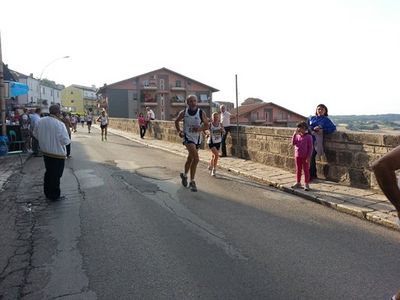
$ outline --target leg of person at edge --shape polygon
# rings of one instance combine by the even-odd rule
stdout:
[[[372,163],[372,167],[377,181],[381,189],[390,202],[393,204],[397,212],[398,222],[400,226],[400,190],[398,180],[395,172],[400,169],[400,145],[379,159]]]
[[[399,182],[395,172],[400,169],[400,145],[379,159],[372,163],[372,167],[377,181],[384,194],[388,199],[394,206],[396,210],[397,214],[397,225],[400,226],[400,193]],[[400,300],[400,290],[390,299],[395,300]]]

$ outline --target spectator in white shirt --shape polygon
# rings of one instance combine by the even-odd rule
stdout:
[[[220,116],[221,122],[224,128],[225,133],[224,131],[222,138],[221,146],[221,150],[222,154],[221,157],[225,157],[227,156],[226,145],[226,140],[228,133],[232,132],[231,131],[230,118],[231,114],[227,111],[224,105],[221,105],[220,108]]]
[[[146,112],[147,110],[146,117],[146,127],[149,131],[150,133],[152,130],[151,121],[154,120],[155,120],[155,114],[153,110],[149,107],[146,107]]]
[[[154,111],[149,108],[151,107],[146,107],[147,113],[147,119],[148,121],[155,120],[155,115]]]
[[[63,173],[66,155],[66,145],[70,144],[71,141],[66,128],[60,117],[61,113],[59,105],[52,105],[49,109],[50,115],[40,119],[34,130],[34,136],[38,139],[40,148],[43,154],[45,167],[44,184],[44,193],[46,197],[51,200],[56,200],[60,199],[60,179]]]

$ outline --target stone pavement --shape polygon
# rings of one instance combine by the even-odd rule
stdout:
[[[30,154],[22,154],[20,155],[0,156],[0,200],[1,198],[1,193],[3,190],[5,185],[9,179],[14,173],[22,170],[22,167],[24,163],[30,156]]]
[[[245,176],[259,182],[299,196],[312,201],[351,215],[400,231],[400,228],[396,225],[397,216],[393,206],[383,195],[371,190],[354,188],[323,180],[319,180],[310,184],[311,190],[306,192],[301,189],[292,189],[290,186],[295,182],[295,173],[243,159],[232,157],[225,157],[218,160],[219,168],[227,170],[240,175]],[[156,148],[186,157],[187,153],[185,148],[182,144],[174,143],[162,140],[152,139],[147,136],[143,139],[137,134],[110,128],[108,128],[109,133],[121,136],[149,147]],[[0,201],[1,199],[1,194],[6,183],[13,174],[21,171],[20,160],[19,156],[8,156],[4,157],[0,157]],[[208,163],[210,158],[210,151],[208,150],[199,150],[200,161]],[[22,155],[22,163],[24,163],[30,156]],[[93,128],[99,128],[95,124]]]
[[[299,196],[312,201],[351,215],[400,231],[397,221],[397,215],[393,205],[387,200],[385,196],[373,190],[355,188],[324,180],[318,180],[310,184],[311,191],[305,191],[302,189],[292,189],[291,186],[295,181],[295,174],[292,172],[243,159],[232,157],[224,157],[219,159],[218,163],[218,167],[249,178],[256,181]],[[181,144],[151,138],[148,135],[142,140],[138,134],[110,128],[108,128],[108,132],[117,135],[121,136],[149,147],[156,148],[186,157],[187,153],[185,147]],[[212,153],[207,149],[199,151],[200,162],[208,163]]]

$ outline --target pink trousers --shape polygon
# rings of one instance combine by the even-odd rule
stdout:
[[[310,166],[309,162],[306,162],[306,158],[304,157],[295,157],[296,165],[296,176],[297,182],[301,182],[302,169],[304,171],[305,183],[308,184],[310,180]]]

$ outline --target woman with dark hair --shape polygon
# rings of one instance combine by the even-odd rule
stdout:
[[[319,104],[316,108],[315,116],[313,116],[308,119],[308,123],[309,129],[313,136],[314,145],[314,149],[311,157],[310,164],[310,175],[311,179],[317,179],[316,159],[316,155],[320,156],[320,157],[324,155],[323,144],[323,134],[328,134],[332,133],[336,130],[336,126],[328,117],[328,108],[323,104]]]

